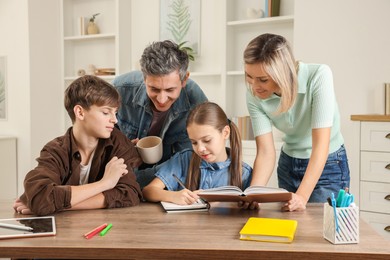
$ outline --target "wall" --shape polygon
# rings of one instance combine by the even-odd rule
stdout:
[[[0,134],[16,136],[18,145],[18,167],[19,171],[26,171],[30,166],[30,119],[29,115],[30,107],[30,90],[29,51],[28,26],[28,7],[27,0],[22,1],[2,0],[0,3],[0,35],[2,35],[0,43],[0,55],[7,55],[7,78],[8,118],[6,121],[0,121]]]
[[[390,0],[377,0],[373,2],[365,0],[346,0],[342,1],[334,0],[295,0],[295,26],[294,45],[296,58],[308,62],[325,63],[331,66],[334,76],[334,83],[341,116],[341,126],[349,158],[352,181],[352,192],[358,194],[359,150],[359,133],[358,124],[350,120],[351,114],[384,113],[383,82],[390,82],[390,37],[389,32],[390,16],[388,12],[390,8]]]
[[[8,113],[8,119],[0,122],[0,135],[11,135],[17,137],[18,170],[18,185],[19,195],[23,190],[22,184],[25,174],[36,164],[35,159],[43,145],[51,138],[57,136],[62,128],[61,124],[65,120],[58,118],[62,110],[62,93],[59,93],[60,77],[59,24],[59,1],[45,0],[0,0],[0,33],[2,37],[0,43],[0,55],[7,55]]]
[[[296,0],[295,16],[294,47],[297,58],[307,62],[328,63],[334,72],[335,88],[341,113],[342,127],[349,156],[354,186],[357,175],[359,160],[358,133],[355,123],[350,121],[350,114],[383,113],[382,82],[390,82],[390,53],[388,49],[390,38],[386,25],[390,24],[390,0],[376,0],[374,5],[365,0],[346,0],[342,1],[332,0]],[[40,149],[47,141],[63,132],[63,114],[60,74],[60,46],[61,40],[59,26],[59,0],[0,0],[0,35],[5,35],[0,42],[0,55],[8,56],[8,120],[0,122],[0,135],[13,135],[18,137],[18,169],[20,186],[26,172],[36,164],[34,159],[38,156]],[[133,24],[129,31],[132,35],[132,49],[131,62],[133,69],[137,68],[137,63],[146,45],[159,38],[159,0],[133,0],[131,13]],[[220,8],[221,0],[202,1],[202,40],[200,63],[212,67],[217,71],[221,69],[223,58],[220,53],[223,26],[222,21],[224,15]],[[212,100],[218,91],[208,89]],[[19,186],[19,194],[23,190]]]

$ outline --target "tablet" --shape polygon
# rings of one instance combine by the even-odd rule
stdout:
[[[48,236],[52,236],[56,235],[56,229],[55,220],[54,216],[44,216],[42,217],[32,217],[20,218],[0,219],[0,239],[15,238],[29,237]]]

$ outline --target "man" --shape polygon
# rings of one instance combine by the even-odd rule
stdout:
[[[167,40],[150,44],[144,51],[140,61],[141,71],[136,71],[127,73],[116,78],[113,83],[122,97],[122,104],[118,114],[118,125],[122,132],[135,143],[140,139],[146,136],[160,136],[163,141],[163,157],[157,164],[153,165],[142,164],[135,172],[137,180],[142,188],[148,184],[154,178],[154,174],[158,165],[170,158],[175,152],[192,147],[186,131],[186,119],[190,110],[198,104],[208,100],[206,96],[197,84],[189,78],[188,66],[189,60],[187,53],[179,48],[177,44]]]

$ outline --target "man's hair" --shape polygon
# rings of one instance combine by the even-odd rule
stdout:
[[[147,76],[158,76],[167,75],[175,71],[178,71],[181,81],[185,80],[188,67],[189,61],[188,55],[185,50],[181,50],[177,44],[168,40],[164,40],[166,41],[154,42],[147,47],[144,51],[142,55],[140,60],[141,70],[143,72],[144,78]]]
[[[75,116],[73,108],[77,105],[81,105],[84,109],[89,110],[92,105],[100,106],[104,106],[119,107],[121,99],[119,94],[115,88],[111,84],[104,80],[98,77],[90,75],[85,75],[73,81],[68,87],[65,91],[64,96],[64,105],[73,123],[75,122]]]

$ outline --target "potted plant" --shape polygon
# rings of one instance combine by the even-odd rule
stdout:
[[[190,47],[184,45],[189,41],[185,41],[180,43],[179,44],[179,48],[180,50],[184,50],[187,54],[189,58],[190,61],[195,61],[194,52],[194,50]]]
[[[91,18],[90,17],[87,29],[88,34],[95,34],[99,33],[99,31],[98,27],[95,22],[95,20],[96,16],[100,14],[101,13],[95,13],[97,14],[93,14]]]

